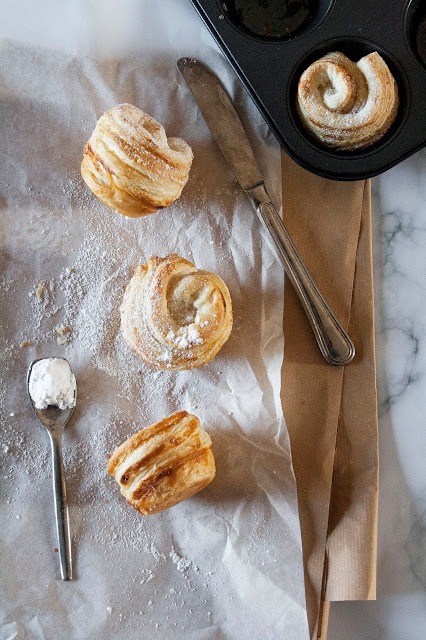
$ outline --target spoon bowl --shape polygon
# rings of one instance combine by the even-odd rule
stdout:
[[[30,395],[30,401],[36,415],[42,423],[48,430],[55,431],[63,430],[66,425],[69,421],[74,410],[75,406],[65,409],[61,409],[57,406],[51,405],[44,409],[40,409],[36,408]]]

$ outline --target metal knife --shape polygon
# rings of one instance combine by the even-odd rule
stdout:
[[[339,366],[348,364],[355,356],[355,349],[351,340],[324,299],[294,246],[268,194],[251,146],[239,117],[226,91],[216,76],[204,65],[196,60],[188,58],[180,58],[177,63],[178,68],[186,82],[196,101],[213,137],[242,188],[251,199],[261,223],[265,229],[284,265],[288,277],[294,287],[308,318],[322,354],[329,364]]]

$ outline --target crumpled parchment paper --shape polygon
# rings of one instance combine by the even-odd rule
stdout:
[[[2,115],[1,172],[1,392],[1,552],[2,562],[0,638],[147,639],[301,639],[308,637],[296,492],[287,433],[280,402],[280,370],[283,354],[283,270],[264,237],[254,213],[215,145],[187,87],[175,67],[177,57],[194,54],[216,71],[228,89],[245,122],[271,194],[278,206],[280,199],[280,155],[278,146],[194,12],[181,10],[184,2],[152,2],[149,17],[140,27],[156,45],[134,54],[85,56],[4,39],[0,61],[0,95]],[[234,327],[230,339],[211,364],[197,370],[174,373],[158,371],[141,363],[130,351],[119,333],[119,310],[124,288],[137,264],[175,251],[199,267],[217,272],[229,286],[234,307]],[[102,112],[123,101],[135,104],[163,124],[169,136],[182,136],[193,148],[195,158],[188,183],[179,201],[155,215],[133,221],[108,210],[87,189],[78,173],[83,147]],[[195,413],[212,437],[218,476],[205,490],[163,514],[144,518],[127,504],[106,469],[108,454],[131,433],[181,408]],[[47,435],[32,413],[26,394],[26,367],[35,357],[67,356],[78,379],[78,407],[62,438],[73,541],[74,581],[60,581]],[[164,3],[168,5],[168,22],[164,21]]]

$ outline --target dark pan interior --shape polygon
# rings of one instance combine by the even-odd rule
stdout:
[[[254,38],[270,41],[286,41],[292,38],[304,35],[318,28],[328,12],[334,0],[228,0],[219,4],[230,23],[244,34]]]
[[[419,25],[426,12],[426,2],[422,0],[395,0],[391,3],[387,0],[362,0],[354,5],[353,0],[314,0],[310,5],[312,11],[309,19],[292,33],[269,32],[265,35],[253,32],[253,23],[242,23],[238,9],[245,1],[191,0],[254,100],[282,146],[297,162],[307,169],[328,178],[343,180],[357,180],[377,175],[426,145],[426,65],[419,52]],[[301,124],[296,108],[297,83],[303,70],[312,62],[327,53],[338,49],[354,60],[377,50],[386,61],[398,85],[400,104],[396,120],[384,138],[368,149],[354,151],[337,151],[329,149],[314,140]],[[246,0],[246,3],[259,3],[264,10],[276,0]],[[264,11],[256,31],[262,32],[265,22]]]

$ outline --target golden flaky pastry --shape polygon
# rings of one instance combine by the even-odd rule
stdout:
[[[169,508],[198,492],[213,480],[215,473],[215,464],[210,436],[201,428],[199,419],[185,411],[180,411],[136,433],[118,447],[111,456],[108,463],[108,472],[115,477],[121,488],[121,493],[133,507],[145,515],[157,513]]]
[[[193,157],[192,150],[186,142],[179,138],[167,138],[164,128],[151,117],[133,105],[122,104],[106,112],[99,120],[85,148],[81,168],[81,174],[87,185],[104,204],[125,216],[138,217],[153,213],[169,205],[179,197],[187,181]]]
[[[224,344],[230,335],[233,320],[231,298],[227,287],[221,278],[213,273],[198,269],[190,262],[173,253],[164,258],[152,257],[148,263],[138,267],[126,289],[121,309],[121,325],[124,338],[132,350],[144,361],[160,369],[181,370],[199,367],[209,362]]]
[[[386,63],[376,51],[362,58],[356,64],[340,52],[334,52],[324,56],[309,66],[302,75],[299,82],[297,98],[299,114],[306,129],[317,139],[326,146],[349,150],[354,150],[370,146],[382,138],[395,120],[399,103],[397,85]]]

